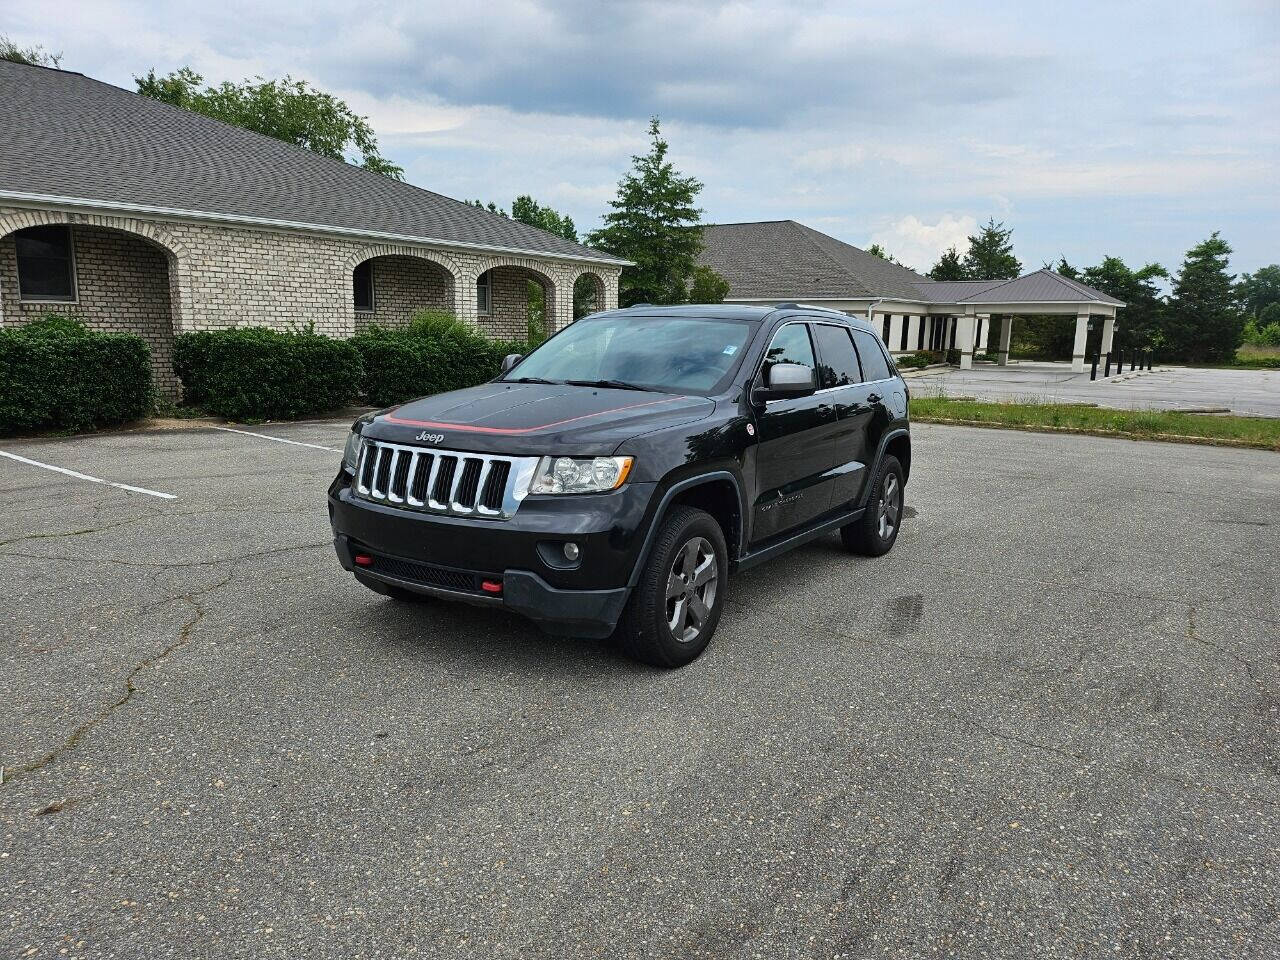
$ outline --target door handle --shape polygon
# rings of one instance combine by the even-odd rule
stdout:
[[[867,400],[872,403],[876,403],[881,402],[882,398],[878,393],[872,392],[867,395]]]

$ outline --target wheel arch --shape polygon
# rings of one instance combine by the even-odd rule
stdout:
[[[743,544],[745,512],[742,497],[742,485],[739,477],[731,470],[721,469],[680,480],[667,487],[649,523],[641,549],[637,555],[627,586],[634,587],[651,551],[654,539],[663,519],[673,505],[688,505],[709,513],[719,524],[724,534],[730,563],[734,563]]]

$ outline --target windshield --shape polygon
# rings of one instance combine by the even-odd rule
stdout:
[[[668,392],[710,394],[722,389],[737,368],[755,323],[748,321],[679,317],[632,316],[617,314],[577,321],[534,351],[501,379],[508,381],[526,380],[642,388]]]

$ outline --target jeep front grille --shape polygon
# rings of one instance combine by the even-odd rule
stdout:
[[[509,519],[527,494],[538,457],[512,457],[429,449],[366,438],[362,444],[354,480],[354,489],[358,497],[408,510],[491,519]]]

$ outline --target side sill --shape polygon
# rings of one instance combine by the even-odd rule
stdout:
[[[735,566],[735,571],[740,572],[758,565],[826,534],[860,518],[865,512],[864,507],[824,520],[813,526],[776,543],[762,547],[745,555],[740,556]]]

